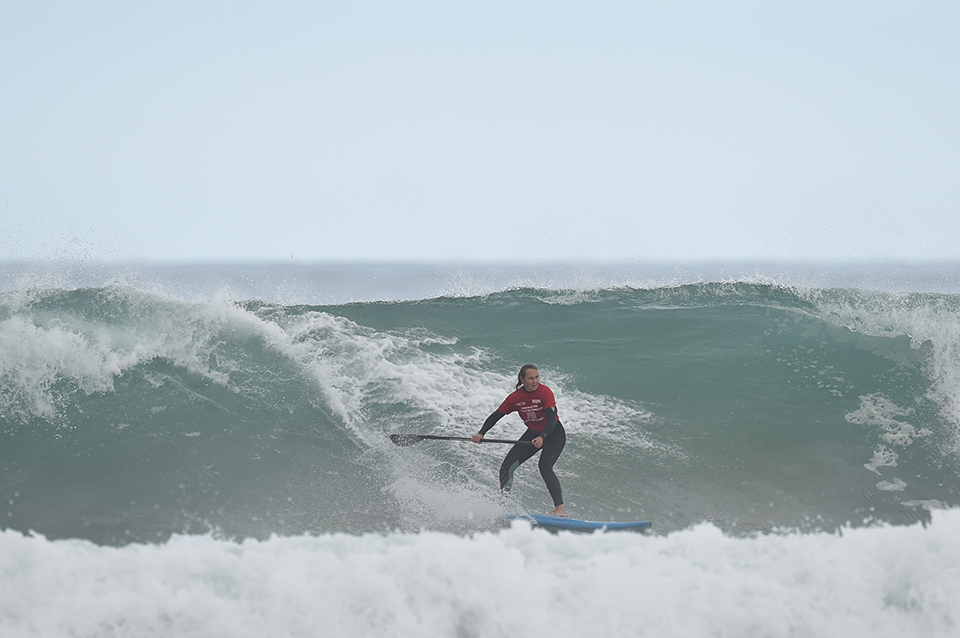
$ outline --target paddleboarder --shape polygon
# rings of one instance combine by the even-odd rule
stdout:
[[[550,388],[540,382],[538,368],[532,364],[525,364],[520,368],[516,388],[486,420],[480,430],[471,440],[476,443],[482,443],[485,435],[500,419],[514,411],[518,412],[527,427],[526,431],[506,455],[499,472],[500,487],[503,492],[509,492],[515,470],[542,449],[539,464],[540,472],[553,499],[555,508],[549,514],[556,516],[566,516],[560,484],[553,468],[565,445],[566,437],[564,428],[558,418],[555,397]]]

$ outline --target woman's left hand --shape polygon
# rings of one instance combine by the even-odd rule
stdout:
[[[535,448],[539,449],[542,448],[543,444],[543,438],[542,436],[538,436],[533,439],[532,442]]]

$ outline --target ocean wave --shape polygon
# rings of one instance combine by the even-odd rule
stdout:
[[[522,288],[480,296],[328,305],[291,305],[217,297],[190,301],[126,285],[97,288],[22,290],[0,296],[0,469],[0,496],[9,503],[7,526],[112,543],[162,539],[178,532],[219,530],[229,536],[425,528],[464,532],[476,530],[466,510],[496,507],[496,469],[505,450],[487,445],[428,443],[400,450],[387,437],[394,432],[470,435],[513,388],[518,365],[534,361],[555,393],[569,439],[558,469],[570,510],[590,519],[642,514],[669,532],[707,519],[728,532],[744,534],[786,526],[814,530],[876,520],[907,524],[930,517],[926,504],[957,505],[960,458],[952,398],[960,394],[952,297],[911,295],[891,314],[896,298],[860,290],[803,290],[777,284],[736,281],[583,292]],[[523,507],[542,508],[547,495],[534,463],[517,473],[513,496]],[[496,426],[506,439],[524,430],[514,416]]]

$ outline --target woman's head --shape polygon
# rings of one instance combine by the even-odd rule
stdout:
[[[538,368],[532,364],[525,364],[520,369],[518,376],[518,381],[515,388],[519,389],[522,385],[526,391],[533,392],[539,386],[539,375]]]

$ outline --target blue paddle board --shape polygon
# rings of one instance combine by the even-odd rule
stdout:
[[[617,522],[609,521],[590,521],[566,517],[559,517],[546,514],[525,513],[512,513],[507,516],[515,520],[526,520],[540,526],[556,529],[575,530],[630,530],[643,531],[651,528],[652,524],[650,521]]]

